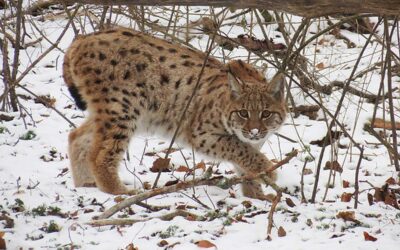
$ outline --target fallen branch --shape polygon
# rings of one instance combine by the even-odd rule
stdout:
[[[127,219],[129,218],[121,219],[111,219],[93,220],[89,222],[85,223],[92,226],[100,226],[117,225],[119,226],[132,225],[139,222],[143,222],[148,221],[152,219],[159,219],[165,221],[169,221],[179,216],[187,218],[190,218],[191,221],[198,221],[203,220],[200,218],[202,217],[184,210],[179,209],[175,211],[161,216],[142,219]]]
[[[272,187],[277,193],[281,192],[281,188],[274,183],[274,181],[269,178],[266,173],[263,173],[250,177],[248,176],[227,178],[221,177],[203,178],[191,180],[192,181],[181,182],[174,185],[157,188],[135,195],[124,200],[116,204],[105,211],[99,216],[95,219],[105,219],[110,217],[119,211],[125,208],[137,203],[148,199],[156,196],[180,191],[185,189],[203,185],[210,186],[215,186],[219,187],[223,189],[227,189],[234,185],[240,184],[245,181],[260,179],[264,181],[264,183]],[[297,150],[294,150],[284,159],[271,167],[266,172],[271,172],[283,165],[287,163],[291,159],[297,155]]]
[[[372,94],[366,93],[366,90],[362,91],[350,86],[348,86],[348,92],[354,95],[356,95],[360,97],[365,98],[371,103],[375,103],[377,99],[385,99],[389,98],[389,93],[385,94],[385,96],[380,96]],[[335,87],[344,88],[345,84],[346,83],[338,81],[334,81],[328,86]],[[395,91],[398,89],[396,88],[395,88],[391,91]]]

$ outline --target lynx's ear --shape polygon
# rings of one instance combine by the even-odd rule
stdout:
[[[238,79],[230,72],[228,72],[228,80],[232,95],[234,99],[238,99],[240,96],[242,91],[243,85],[243,83]]]
[[[274,77],[268,84],[268,89],[269,93],[279,100],[283,100],[284,98],[285,80],[285,75],[282,73],[278,73],[278,74],[274,76]]]

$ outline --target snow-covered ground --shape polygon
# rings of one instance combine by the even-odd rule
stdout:
[[[331,177],[330,188],[326,190],[330,171],[322,169],[315,203],[301,203],[300,181],[304,164],[308,160],[304,177],[304,194],[307,199],[311,198],[319,155],[322,148],[310,142],[324,138],[327,127],[322,111],[318,112],[318,120],[312,120],[302,115],[296,118],[289,116],[279,133],[296,141],[292,142],[273,135],[261,150],[270,158],[280,160],[293,149],[298,149],[301,154],[278,170],[278,185],[286,189],[274,215],[274,226],[270,241],[266,239],[268,218],[271,203],[258,200],[251,200],[241,195],[240,185],[226,191],[215,187],[203,186],[181,192],[158,196],[147,200],[150,205],[171,207],[157,212],[136,205],[117,214],[113,217],[143,220],[130,226],[92,226],[85,224],[116,203],[115,197],[101,192],[95,188],[74,188],[68,167],[67,142],[68,133],[72,129],[68,122],[53,110],[35,102],[35,98],[21,88],[17,88],[20,103],[24,110],[16,113],[2,113],[15,117],[11,122],[0,121],[0,211],[4,217],[13,219],[14,225],[9,225],[6,220],[0,218],[0,229],[8,249],[136,249],[195,249],[212,244],[218,249],[353,249],[398,249],[400,242],[400,210],[373,199],[371,206],[367,197],[375,194],[375,188],[380,188],[388,181],[399,197],[399,179],[386,149],[372,136],[363,130],[363,125],[372,117],[373,105],[354,95],[347,94],[339,118],[356,142],[365,147],[364,156],[360,166],[359,182],[360,188],[358,209],[354,209],[354,195],[349,202],[341,202],[343,193],[353,193],[359,152],[350,142],[349,138],[341,136],[338,144],[326,148],[323,162],[337,160],[344,171]],[[77,125],[83,122],[85,114],[76,108],[63,82],[62,75],[63,53],[74,37],[74,30],[70,28],[56,49],[50,52],[20,83],[38,95],[49,95],[55,99],[55,108]],[[365,41],[365,37],[343,30],[343,35],[356,44],[356,48],[348,48],[343,41],[328,34],[308,46],[304,52],[311,64],[321,66],[311,68],[322,83],[347,79]],[[140,188],[153,184],[157,174],[149,171],[155,159],[164,155],[163,151],[168,147],[170,138],[163,139],[137,135],[130,145],[129,158],[120,166],[123,180]],[[63,17],[41,22],[38,17],[32,19],[52,42],[56,41],[67,22]],[[206,159],[186,148],[171,154],[171,162],[175,168],[186,164],[184,156],[191,166],[204,159],[207,167],[215,163],[210,159]],[[379,88],[381,68],[377,67],[352,83],[355,87],[377,93]],[[33,46],[21,51],[21,72],[51,45],[45,39]],[[381,48],[378,42],[374,41],[367,48],[358,70],[362,71],[380,60]],[[204,217],[204,221],[197,221],[190,218],[176,217],[168,222],[157,217],[173,212],[176,208],[185,209],[191,213]],[[223,30],[232,37],[242,34],[247,34],[251,18],[248,14],[238,26],[223,26]],[[329,96],[320,96],[324,106],[334,113],[342,92],[338,89]],[[224,52],[219,48],[213,53],[217,57],[224,56],[247,59],[247,52],[242,49]],[[315,103],[295,86],[292,91],[296,105]],[[185,172],[162,173],[159,186],[163,186],[167,181],[185,178]],[[214,171],[232,177],[232,166],[226,162],[214,167]],[[208,36],[199,36],[190,41],[193,46],[204,50]],[[283,42],[280,33],[275,31],[277,25],[269,25],[267,31],[275,42]],[[27,23],[26,28],[32,41],[36,40],[40,35],[31,24]],[[312,23],[308,37],[326,25],[323,21]],[[339,212],[355,212],[348,221],[338,217]],[[251,33],[261,40],[264,35],[256,25]],[[399,87],[400,76],[393,76],[393,85]],[[278,227],[285,229],[286,236],[278,237]],[[398,53],[399,43],[393,38],[394,53]],[[378,240],[374,241],[366,240],[365,232]],[[200,177],[204,170],[200,168],[195,171],[195,176]],[[267,75],[272,76],[275,70],[268,66]],[[293,17],[293,26],[297,27],[300,19]],[[119,23],[129,27],[129,22],[122,18]],[[378,109],[377,117],[382,117],[382,109]],[[384,27],[379,27],[378,36],[382,34]],[[399,107],[399,101],[395,99],[395,108]],[[197,8],[201,12],[207,8]],[[199,18],[192,15],[191,20]],[[159,26],[167,21],[161,20]],[[1,83],[0,94],[4,87]]]

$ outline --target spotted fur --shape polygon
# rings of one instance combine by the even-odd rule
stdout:
[[[172,135],[181,121],[180,117],[196,85],[198,85],[197,94],[188,109],[177,138],[200,152],[221,160],[232,162],[241,174],[255,174],[263,171],[272,164],[259,150],[266,137],[277,129],[283,123],[286,113],[284,93],[284,79],[282,75],[278,75],[269,82],[249,64],[239,61],[232,61],[226,65],[211,57],[207,60],[203,74],[199,75],[206,57],[204,53],[124,28],[100,32],[78,37],[72,44],[66,53],[64,61],[64,79],[77,103],[79,108],[87,108],[89,115],[85,122],[79,127],[71,132],[69,138],[69,153],[74,182],[77,187],[95,185],[103,191],[114,194],[136,193],[121,182],[118,175],[118,166],[129,143],[130,138],[136,133],[145,130],[155,131]],[[261,199],[265,198],[260,185],[255,182],[249,182],[242,185],[245,196]]]

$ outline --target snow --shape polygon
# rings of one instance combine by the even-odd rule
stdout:
[[[349,202],[341,202],[340,198],[343,192],[353,193],[359,151],[347,138],[341,136],[340,143],[351,147],[343,149],[328,145],[322,162],[337,160],[344,169],[342,174],[336,173],[334,187],[328,189],[325,201],[323,199],[330,172],[322,169],[315,203],[301,203],[300,180],[304,162],[312,156],[316,158],[305,165],[312,173],[304,176],[304,193],[307,198],[311,198],[321,147],[309,143],[314,140],[321,140],[328,130],[321,111],[316,121],[302,115],[295,118],[288,117],[279,133],[298,142],[293,143],[273,135],[260,151],[272,158],[281,159],[294,148],[300,150],[300,155],[278,170],[278,185],[285,189],[282,200],[278,205],[275,214],[271,241],[266,240],[267,218],[271,203],[247,198],[242,195],[238,185],[229,190],[203,186],[181,192],[158,196],[147,200],[150,205],[171,206],[170,210],[151,212],[141,206],[132,206],[133,216],[125,210],[117,214],[114,218],[127,216],[138,219],[154,218],[128,226],[108,226],[94,227],[85,223],[116,203],[114,196],[103,193],[95,188],[74,188],[68,167],[67,140],[71,126],[53,110],[34,102],[33,97],[19,87],[16,92],[32,99],[19,99],[26,111],[6,114],[14,116],[12,121],[0,123],[0,128],[6,129],[0,136],[0,211],[13,219],[16,224],[11,228],[5,228],[5,221],[0,221],[0,232],[5,232],[4,238],[9,249],[125,249],[131,243],[139,249],[165,249],[157,245],[162,239],[162,232],[173,231],[165,240],[171,245],[177,243],[172,249],[199,249],[195,243],[202,240],[211,241],[219,250],[230,249],[325,249],[397,249],[400,242],[400,211],[382,202],[368,203],[367,194],[374,194],[373,187],[382,187],[390,176],[400,183],[386,149],[377,140],[362,129],[365,122],[372,117],[373,104],[363,103],[359,105],[359,97],[348,94],[344,101],[339,119],[358,143],[365,146],[364,159],[360,167],[360,192],[358,208],[354,209],[354,198]],[[56,99],[55,108],[77,125],[83,122],[85,114],[75,108],[62,78],[62,63],[63,53],[74,37],[73,29],[69,28],[58,49],[52,50],[20,83],[38,95],[49,95]],[[324,84],[334,80],[346,80],[365,41],[360,35],[345,30],[342,34],[357,44],[356,48],[348,49],[342,42],[329,35],[323,38],[329,41],[321,45],[309,45],[305,53],[312,64],[323,62],[328,67],[317,72]],[[157,156],[142,155],[143,150],[163,156],[162,150],[168,148],[169,140],[136,135],[129,148],[130,159],[121,164],[121,178],[139,189],[144,182],[153,183],[157,174],[148,171]],[[169,222],[155,218],[171,212],[178,206],[183,204],[188,206],[187,211],[204,217],[208,213],[218,211],[227,215],[204,221],[191,221],[186,218],[176,217]],[[47,35],[50,41],[56,41],[67,21],[62,18],[40,22],[36,18],[30,17]],[[34,59],[52,45],[44,40],[35,46],[21,51],[20,73],[24,71]],[[351,85],[361,88],[359,84],[372,93],[378,93],[380,78],[380,67]],[[365,69],[380,58],[380,47],[374,42],[367,50],[358,71]],[[338,90],[329,96],[322,96],[323,105],[333,114],[343,91]],[[41,206],[60,208],[65,217],[50,215],[42,216],[36,215],[31,211]],[[193,156],[191,150],[186,148],[181,151],[192,167],[194,157],[197,163],[204,159],[208,166],[214,161],[197,154]],[[293,93],[296,104],[315,104],[294,85]],[[224,26],[223,30],[233,37],[248,32],[250,27]],[[336,218],[338,211],[353,211],[360,224]],[[184,179],[184,173],[162,173],[159,186],[176,177]],[[180,152],[171,153],[172,164],[176,167],[186,164]],[[204,50],[207,43],[207,36],[193,38],[192,45]],[[232,52],[224,51],[232,58],[247,58],[248,52],[239,49]],[[224,161],[218,168],[219,172],[229,177],[232,166]],[[54,221],[61,229],[57,232],[47,232],[42,228]],[[36,40],[41,35],[30,25],[26,25],[27,31],[32,36],[30,40]],[[19,139],[31,129],[37,136],[30,140]],[[316,32],[327,23],[314,23],[309,30]],[[362,232],[366,232],[378,239],[374,242],[365,240]],[[256,25],[252,31],[255,37],[262,39],[263,35]],[[288,234],[284,237],[278,237],[277,230],[281,225]],[[274,26],[269,28],[268,32],[273,38],[277,33]],[[24,211],[16,210],[18,200],[23,202]],[[399,86],[400,77],[393,76],[393,86]],[[192,194],[210,209],[204,208],[192,198]],[[285,201],[288,197],[297,205],[291,208]],[[120,17],[120,23],[129,26],[132,22]],[[222,49],[215,49],[215,57],[222,57]],[[241,202],[250,200],[252,207],[246,208]],[[207,8],[192,8],[205,14]],[[269,67],[266,74],[273,75],[274,69]],[[204,172],[200,169],[195,172],[198,178]],[[343,187],[342,181],[349,181],[349,187]],[[395,108],[399,108],[399,100],[395,99]],[[378,117],[382,116],[383,110],[378,109]],[[299,22],[299,17],[293,17],[292,21]],[[337,159],[331,157],[337,150]],[[398,46],[397,37],[392,43]],[[239,214],[243,214],[242,220],[237,219]],[[196,16],[190,16],[191,20],[197,20]],[[93,29],[87,24],[87,32]],[[180,21],[180,25],[185,26],[186,22]],[[390,187],[399,189],[399,184]],[[315,54],[316,46],[320,52]],[[269,187],[266,191],[274,193]]]

